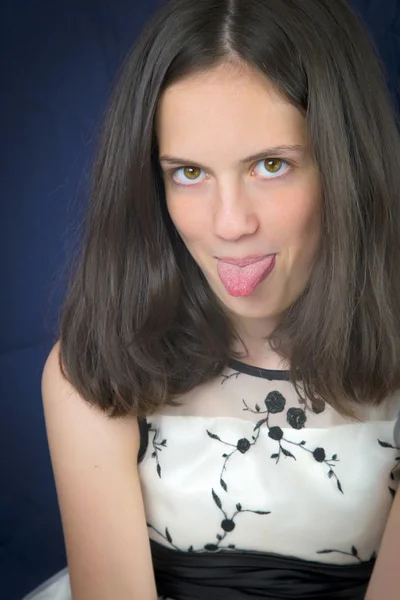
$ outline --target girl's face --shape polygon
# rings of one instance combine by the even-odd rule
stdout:
[[[261,327],[277,324],[284,313],[302,293],[308,283],[318,248],[320,233],[320,179],[308,147],[306,122],[301,113],[278,93],[272,83],[249,67],[226,64],[206,73],[190,77],[173,85],[164,92],[160,102],[156,126],[169,214],[186,247],[202,271],[215,294],[236,319],[258,319]]]

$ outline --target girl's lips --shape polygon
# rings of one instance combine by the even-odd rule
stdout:
[[[252,256],[244,258],[238,259],[227,257],[219,257],[218,260],[222,262],[238,266],[243,267],[250,265],[275,255],[260,255],[258,256]]]

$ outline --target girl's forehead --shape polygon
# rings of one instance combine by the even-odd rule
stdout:
[[[177,151],[181,153],[192,148],[212,145],[216,152],[220,146],[226,149],[231,145],[232,149],[239,144],[244,143],[243,153],[250,153],[260,151],[260,146],[285,146],[304,144],[306,140],[307,130],[305,119],[301,112],[286,99],[268,79],[252,70],[234,69],[229,65],[210,72],[186,78],[170,86],[161,97],[156,122],[158,140],[163,152],[171,153]]]
[[[217,92],[224,87],[232,99],[249,89],[257,89],[259,93],[269,97],[272,101],[284,103],[288,101],[280,91],[277,85],[266,75],[247,63],[241,62],[233,63],[227,62],[206,70],[195,72],[184,77],[171,84],[164,91],[160,99],[167,98],[171,95],[184,94],[206,94],[212,91]]]

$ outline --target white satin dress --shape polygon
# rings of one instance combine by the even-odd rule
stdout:
[[[320,409],[301,403],[287,372],[258,369],[233,360],[222,376],[195,389],[181,398],[180,405],[148,418],[144,454],[140,462],[139,469],[152,548],[171,551],[173,557],[210,554],[210,561],[221,552],[257,552],[262,556],[287,557],[304,565],[317,563],[328,570],[335,565],[351,566],[370,563],[377,555],[398,482],[400,438],[400,395],[389,398],[379,407],[356,407],[357,419],[344,418],[328,404]],[[64,570],[23,600],[71,600],[68,571]],[[167,583],[160,579],[163,597],[172,596]],[[190,597],[183,587],[182,592],[175,592],[174,599]],[[225,598],[223,591],[215,597]]]

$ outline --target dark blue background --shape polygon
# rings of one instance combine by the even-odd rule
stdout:
[[[0,429],[0,600],[16,600],[65,565],[62,535],[47,447],[40,393],[40,379],[45,359],[54,341],[54,326],[65,283],[64,266],[73,249],[71,241],[80,220],[87,196],[88,165],[95,146],[97,127],[118,66],[139,30],[160,0],[8,0],[0,3],[1,85],[1,135],[0,172],[1,194],[0,235],[0,316],[0,396],[1,406]],[[373,34],[386,66],[391,90],[394,95],[400,83],[400,3],[395,0],[352,0]]]

